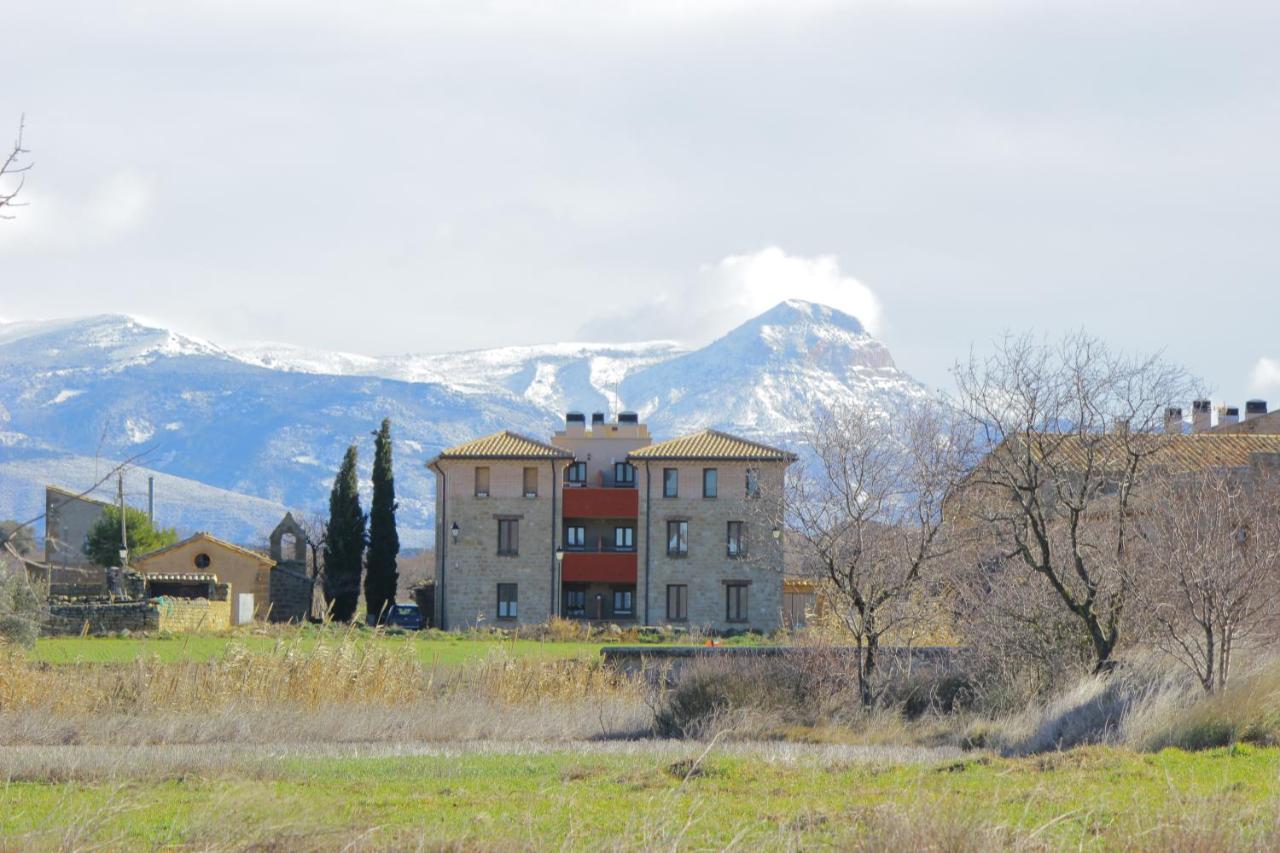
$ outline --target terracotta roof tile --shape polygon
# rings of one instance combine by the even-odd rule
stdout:
[[[506,430],[476,439],[444,450],[439,454],[438,459],[572,459],[574,454],[561,448]]]
[[[1236,434],[1211,432],[1176,435],[1155,434],[1130,436],[1130,441],[1149,439],[1151,454],[1149,464],[1160,466],[1177,473],[1219,468],[1245,468],[1254,463],[1254,454],[1280,454],[1280,434]],[[1104,467],[1123,464],[1126,454],[1118,436],[1103,436],[1101,441],[1085,442],[1078,434],[1061,434],[1055,442],[1049,435],[1037,440],[1037,451],[1051,452],[1070,467],[1083,468],[1091,464]],[[1003,442],[1001,448],[1009,447],[1009,442]]]
[[[632,451],[628,454],[629,458],[644,460],[710,460],[775,461],[792,462],[797,458],[793,453],[714,430],[708,429],[691,435],[672,439]]]

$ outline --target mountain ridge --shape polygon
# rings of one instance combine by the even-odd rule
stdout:
[[[148,467],[184,482],[202,483],[267,503],[245,505],[227,536],[251,542],[278,519],[246,520],[267,505],[320,512],[345,445],[361,441],[363,477],[372,458],[366,435],[386,415],[394,421],[402,534],[409,546],[429,544],[434,509],[430,479],[422,463],[446,446],[505,427],[543,438],[560,424],[565,410],[599,411],[638,410],[659,439],[712,426],[769,443],[796,444],[813,412],[839,402],[888,409],[927,392],[897,368],[886,346],[865,332],[857,318],[819,304],[793,300],[781,303],[698,349],[668,341],[603,344],[574,342],[384,357],[266,344],[228,347],[123,315],[0,324],[0,505],[17,510],[35,502],[41,453],[53,469],[58,459],[121,459],[149,447]],[[20,448],[23,465],[12,464]]]

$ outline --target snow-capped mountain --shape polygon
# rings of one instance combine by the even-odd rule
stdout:
[[[432,521],[431,478],[423,463],[443,447],[505,427],[543,437],[561,424],[564,411],[639,410],[658,439],[713,426],[769,442],[792,442],[818,407],[844,403],[890,409],[925,390],[896,368],[887,349],[864,331],[856,319],[824,306],[789,300],[699,350],[689,350],[669,341],[625,344],[566,343],[441,354],[375,357],[307,350],[278,344],[226,348],[122,316],[0,325],[0,516],[33,516],[39,513],[45,481],[84,489],[92,469],[145,452],[139,464],[158,473],[158,506],[174,514],[157,520],[186,530],[202,528],[239,541],[256,542],[286,508],[321,512],[345,445],[359,441],[366,474],[372,455],[369,433],[385,415],[393,418],[402,540],[409,546],[429,544]],[[182,513],[166,500],[165,488],[181,496]]]

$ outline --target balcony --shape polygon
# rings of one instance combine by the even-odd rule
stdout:
[[[634,488],[608,487],[566,487],[563,491],[563,517],[567,519],[574,518],[586,519],[595,518],[636,518],[638,514],[638,491]]]
[[[562,582],[636,583],[637,575],[637,556],[634,550],[628,551],[565,551],[561,573]]]

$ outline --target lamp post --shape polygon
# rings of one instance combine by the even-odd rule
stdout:
[[[555,567],[555,580],[553,593],[555,596],[553,607],[554,613],[557,617],[561,615],[561,603],[562,597],[560,593],[560,587],[562,584],[562,566],[565,555],[564,547],[558,545],[554,551]]]

